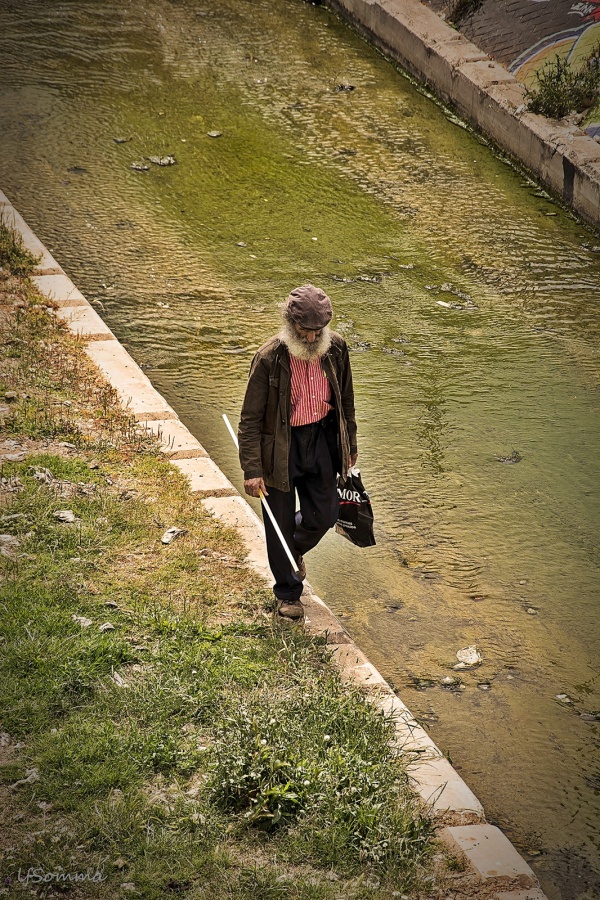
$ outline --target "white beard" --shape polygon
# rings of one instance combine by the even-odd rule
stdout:
[[[330,329],[327,325],[322,329],[321,334],[311,345],[306,339],[302,339],[296,332],[292,323],[285,320],[278,336],[281,341],[286,345],[291,355],[301,360],[309,362],[315,359],[322,357],[329,349],[331,345],[331,333]]]

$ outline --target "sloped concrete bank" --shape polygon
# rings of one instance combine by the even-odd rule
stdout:
[[[469,865],[482,884],[477,896],[498,900],[545,900],[533,872],[501,831],[486,822],[482,805],[410,712],[358,647],[325,603],[306,585],[303,598],[306,608],[306,627],[310,633],[325,637],[343,679],[365,685],[374,704],[395,718],[396,743],[411,761],[409,770],[412,786],[428,806],[441,838]],[[164,399],[0,190],[0,219],[22,237],[24,246],[40,259],[31,278],[39,290],[57,305],[57,314],[73,332],[86,342],[86,351],[108,382],[116,389],[123,405],[142,426],[159,438],[162,453],[189,478],[191,490],[199,495],[205,508],[227,525],[236,527],[248,549],[247,562],[256,574],[270,582],[271,577],[266,556],[263,526],[257,516]]]
[[[576,126],[568,127],[559,122],[526,112],[524,86],[508,71],[417,0],[328,0],[330,6],[351,22],[379,48],[419,80],[425,82],[441,99],[450,104],[473,125],[491,138],[497,146],[520,163],[590,224],[600,228],[600,145]]]

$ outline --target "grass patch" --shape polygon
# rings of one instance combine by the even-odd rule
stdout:
[[[7,223],[0,215],[0,267],[12,275],[21,276],[26,276],[30,275],[39,259],[33,255],[24,247],[22,239]]]
[[[535,85],[526,89],[527,107],[529,111],[551,118],[560,119],[572,112],[582,112],[595,104],[600,94],[600,44],[598,44],[580,67],[574,67],[566,60],[557,55],[548,63],[535,73]]]
[[[86,359],[82,345],[63,330],[50,305],[28,283],[0,273],[0,310],[6,338],[0,349],[0,392],[12,394],[4,407],[0,483],[1,727],[4,734],[0,755],[1,879],[13,895],[108,897],[130,892],[151,900],[177,893],[187,897],[280,898],[388,897],[397,889],[411,897],[428,896],[431,828],[407,788],[404,760],[391,748],[392,723],[369,704],[362,691],[342,685],[324,644],[273,620],[270,594],[243,565],[244,549],[237,534],[215,521],[189,491],[186,480],[139,431]],[[26,884],[28,871],[89,874],[85,880]],[[166,547],[159,538],[171,524],[185,531]],[[62,521],[56,513],[71,511],[73,521]]]

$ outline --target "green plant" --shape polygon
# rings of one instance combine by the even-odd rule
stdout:
[[[529,111],[551,118],[561,119],[572,111],[579,112],[591,106],[598,97],[600,90],[600,44],[598,44],[579,68],[574,68],[568,60],[556,55],[553,61],[548,63],[535,73],[536,86],[526,89],[527,107]]]
[[[7,223],[3,218],[0,218],[0,266],[9,272],[14,275],[25,276],[30,274],[39,259],[29,252],[23,245],[22,239]]]

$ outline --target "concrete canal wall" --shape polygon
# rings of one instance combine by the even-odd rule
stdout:
[[[528,112],[525,106],[525,87],[510,71],[445,22],[431,9],[416,0],[328,0],[330,6],[351,22],[377,46],[419,80],[424,82],[443,100],[451,105],[472,124],[490,137],[499,148],[520,163],[590,224],[600,228],[600,144],[576,125],[570,125]]]
[[[344,680],[365,685],[374,704],[394,718],[396,727],[395,742],[410,761],[409,772],[411,785],[427,805],[441,837],[455,853],[463,856],[481,881],[482,891],[478,896],[498,900],[545,900],[533,872],[500,830],[486,822],[482,805],[421,726],[356,644],[332,612],[307,583],[302,599],[306,609],[305,627],[312,634],[324,636]],[[272,582],[266,555],[263,526],[258,517],[161,395],[0,190],[0,219],[21,236],[24,246],[39,259],[31,279],[41,292],[57,305],[56,314],[73,333],[85,341],[87,353],[108,382],[116,389],[123,405],[141,426],[156,435],[165,456],[188,477],[191,491],[197,494],[204,507],[226,525],[236,528],[246,544],[248,564],[260,578]]]

